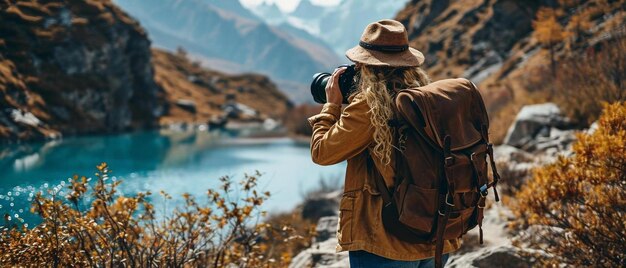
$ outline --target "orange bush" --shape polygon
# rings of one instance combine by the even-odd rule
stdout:
[[[555,163],[536,170],[531,180],[517,195],[517,203],[515,210],[522,228],[536,227],[527,240],[517,242],[533,248],[545,250],[550,256],[541,255],[535,256],[547,264],[555,264],[564,263],[579,267],[588,266],[622,267],[626,261],[626,187],[626,102],[619,102],[611,105],[606,105],[603,113],[599,120],[599,128],[592,134],[579,134],[577,142],[573,145],[574,156],[568,158],[562,157]]]
[[[169,267],[222,267],[229,263],[239,267],[282,267],[288,265],[293,251],[280,252],[274,248],[277,243],[283,244],[282,250],[295,243],[305,243],[311,239],[299,235],[288,225],[273,225],[260,222],[262,204],[270,196],[270,192],[260,193],[256,190],[258,174],[247,176],[237,185],[228,177],[220,178],[222,184],[219,191],[207,190],[208,204],[201,205],[190,195],[184,194],[185,205],[158,216],[150,200],[151,193],[140,193],[132,198],[117,194],[118,181],[107,183],[110,171],[105,163],[98,166],[97,181],[93,186],[89,184],[86,177],[74,176],[69,193],[63,200],[53,191],[49,195],[37,194],[31,210],[43,218],[42,224],[31,229],[3,228],[0,232],[0,264],[9,266],[96,267],[116,266]],[[86,200],[91,204],[86,210],[79,209]],[[161,191],[161,196],[167,200],[172,197]]]

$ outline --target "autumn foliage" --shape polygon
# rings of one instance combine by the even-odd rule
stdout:
[[[543,7],[538,10],[536,14],[536,20],[533,21],[534,35],[538,42],[549,49],[553,75],[555,75],[556,69],[555,46],[563,41],[566,37],[566,33],[563,28],[557,20],[557,10],[547,7]]]
[[[33,203],[32,211],[40,216],[44,222],[31,229],[24,228],[4,228],[0,230],[0,264],[9,266],[58,267],[210,267],[223,267],[229,264],[238,267],[285,267],[295,253],[289,250],[309,241],[308,234],[298,235],[290,225],[277,225],[261,222],[264,212],[260,210],[263,203],[270,196],[269,192],[261,193],[256,190],[257,180],[260,174],[248,175],[237,184],[228,177],[222,177],[220,190],[207,190],[205,205],[201,204],[192,196],[184,194],[184,205],[171,210],[157,210],[153,204],[154,198],[172,199],[167,193],[161,192],[160,196],[153,196],[148,192],[129,197],[118,194],[117,189],[121,181],[110,182],[108,166],[104,163],[98,166],[97,181],[89,184],[87,177],[74,176],[68,195],[62,198],[55,192],[37,195]]]
[[[547,264],[568,264],[574,267],[622,267],[626,261],[626,132],[626,102],[620,102],[610,105],[605,105],[605,109],[599,120],[597,130],[591,134],[579,134],[577,142],[573,146],[574,155],[570,157],[560,157],[557,162],[536,170],[531,180],[517,195],[516,213],[523,230],[529,227],[526,237],[516,242],[521,246],[544,250],[547,254],[535,256]]]

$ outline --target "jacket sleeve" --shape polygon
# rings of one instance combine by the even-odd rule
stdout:
[[[368,112],[369,108],[365,100],[361,95],[357,95],[342,113],[339,105],[328,103],[324,105],[321,113],[308,119],[313,129],[311,144],[311,154],[313,162],[322,165],[332,165],[354,157],[368,147],[372,140],[373,134],[373,128],[371,125]]]

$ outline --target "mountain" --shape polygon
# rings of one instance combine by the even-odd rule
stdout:
[[[364,29],[369,23],[383,19],[393,18],[396,13],[406,4],[407,0],[389,0],[385,1],[369,0],[344,0],[336,7],[329,8],[328,12],[322,16],[319,22],[320,31],[319,36],[331,44],[335,49],[336,53],[344,54],[346,50],[358,44]]]
[[[212,6],[218,9],[224,10],[232,13],[236,14],[241,17],[252,20],[258,20],[260,19],[249,10],[241,5],[239,1],[233,0],[199,0],[202,2]]]
[[[140,21],[146,28],[155,45],[172,51],[179,47],[183,47],[193,56],[200,56],[206,62],[231,62],[228,69],[243,72],[258,72],[269,76],[276,80],[282,80],[304,84],[308,84],[313,73],[331,69],[339,63],[338,57],[323,44],[313,43],[306,39],[294,36],[278,28],[267,24],[259,20],[243,17],[233,11],[222,9],[215,5],[203,0],[138,0],[134,1],[118,1],[119,5]],[[289,88],[282,89],[291,96],[299,96],[302,92],[295,92]],[[220,70],[220,64],[208,66],[212,69]],[[240,6],[239,1],[228,1],[234,5]]]
[[[204,68],[190,60],[184,53],[180,52],[175,54],[153,48],[152,53],[155,70],[155,82],[163,88],[165,98],[168,105],[159,121],[160,125],[169,125],[183,122],[204,124],[213,119],[224,115],[224,110],[229,101],[245,105],[259,113],[254,119],[281,118],[287,114],[292,105],[290,101],[267,76],[254,74],[230,75]]]
[[[320,6],[316,5],[309,0],[301,0],[295,10],[291,13],[280,16],[274,13],[265,13],[263,8],[251,10],[258,16],[261,17],[267,22],[275,25],[285,23],[297,28],[301,29],[323,40],[331,46],[337,55],[344,55],[345,51],[357,44],[361,35],[367,24],[382,19],[393,18],[396,14],[407,2],[407,0],[388,0],[384,1],[370,0],[344,0],[336,6]]]
[[[253,8],[253,12],[258,15],[258,17],[262,19],[269,24],[274,25],[282,23],[285,19],[285,15],[279,8],[275,3],[269,3],[263,2],[259,5]]]
[[[321,6],[315,5],[309,0],[301,0],[295,10],[288,15],[290,15],[298,18],[307,19],[313,19],[317,18],[323,13],[327,10],[326,8]]]
[[[139,25],[109,1],[72,1],[70,5],[65,1],[58,0],[44,1],[0,1],[0,140],[33,139],[56,137],[62,134],[103,133],[117,132],[135,128],[154,126],[162,108],[158,100],[159,88],[153,78],[154,74],[150,59],[150,43],[145,32]]]

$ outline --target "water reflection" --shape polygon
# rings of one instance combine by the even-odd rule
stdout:
[[[107,162],[113,171],[114,178],[125,180],[120,191],[127,193],[149,190],[155,192],[165,190],[176,198],[186,192],[201,198],[208,188],[217,186],[219,177],[229,175],[237,179],[242,178],[244,173],[250,174],[258,170],[264,174],[260,182],[261,188],[271,191],[273,195],[266,208],[270,210],[290,210],[301,198],[301,192],[315,186],[320,177],[342,177],[345,166],[320,167],[310,161],[308,144],[300,144],[286,138],[257,139],[241,137],[240,133],[209,132],[203,131],[169,131],[163,130],[108,136],[99,136],[68,138],[61,141],[43,142],[8,146],[0,150],[0,214],[8,214],[13,217],[28,210],[30,201],[34,192],[50,189],[62,190],[67,187],[68,178],[75,174],[92,176],[98,163]]]

